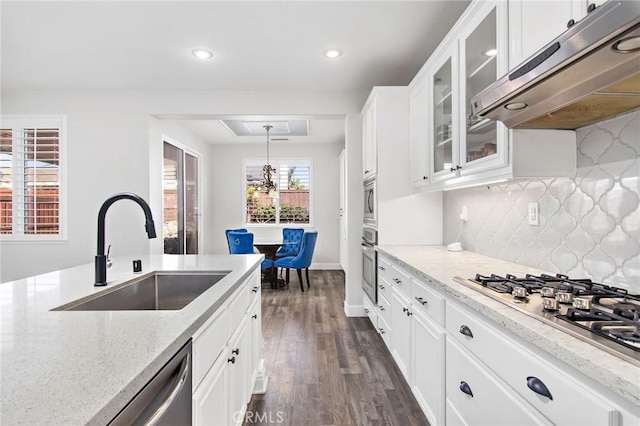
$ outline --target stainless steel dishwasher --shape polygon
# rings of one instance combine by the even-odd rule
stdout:
[[[110,423],[110,425],[169,425],[173,426],[186,425],[192,425],[192,343],[190,339],[161,369]]]

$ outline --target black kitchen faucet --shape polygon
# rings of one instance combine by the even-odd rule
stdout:
[[[156,238],[155,226],[150,208],[146,201],[136,194],[130,193],[120,193],[112,196],[103,202],[98,214],[97,245],[97,254],[95,257],[95,281],[94,286],[105,286],[107,283],[107,257],[105,254],[105,221],[106,213],[110,206],[117,201],[123,199],[128,199],[137,203],[144,211],[146,221],[145,228],[149,239]]]

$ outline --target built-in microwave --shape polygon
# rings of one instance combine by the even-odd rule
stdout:
[[[364,183],[364,208],[363,223],[367,225],[375,228],[377,224],[376,219],[376,193],[375,189],[376,185],[375,180],[372,180]]]

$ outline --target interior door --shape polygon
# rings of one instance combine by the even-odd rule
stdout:
[[[199,158],[197,154],[188,152],[172,143],[165,141],[163,148],[163,236],[165,254],[199,254],[199,244],[200,216],[199,209],[200,203],[199,180],[200,173],[199,164]]]

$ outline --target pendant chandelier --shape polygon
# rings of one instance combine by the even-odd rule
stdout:
[[[265,125],[262,127],[266,130],[267,136],[267,159],[266,163],[263,167],[263,177],[260,183],[260,189],[266,191],[269,195],[273,195],[277,190],[277,186],[272,179],[273,175],[277,170],[271,166],[269,160],[269,131],[274,127],[270,125]]]

